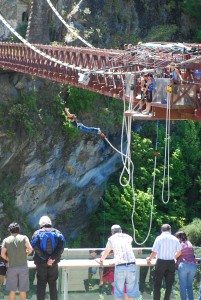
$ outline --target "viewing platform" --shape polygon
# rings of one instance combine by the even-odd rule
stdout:
[[[101,253],[104,249],[100,248],[74,249],[70,249],[66,248],[62,256],[59,266],[58,293],[59,295],[58,300],[114,300],[114,296],[112,293],[112,284],[108,282],[101,283],[99,268],[100,266],[90,254],[92,250],[98,250],[99,254],[96,258],[100,257]],[[136,259],[136,263],[139,276],[139,285],[141,296],[140,300],[151,300],[153,291],[153,277],[155,260],[152,260],[151,264],[146,263],[146,258],[151,254],[151,248],[133,248]],[[28,264],[30,271],[30,290],[27,294],[27,299],[36,300],[36,272],[32,257],[30,257]],[[177,273],[176,273],[171,300],[180,300],[179,291],[179,287]],[[200,282],[199,277],[200,267],[198,267],[196,277],[195,275],[194,290],[195,300],[198,300]],[[104,271],[114,267],[114,260],[112,256],[109,256],[103,263]],[[196,258],[201,256],[201,248],[197,247],[195,249]],[[4,291],[4,295],[1,299],[7,299],[8,294]],[[47,286],[46,299],[49,299],[48,287]],[[104,277],[104,274],[100,275]]]

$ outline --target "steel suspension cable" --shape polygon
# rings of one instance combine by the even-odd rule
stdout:
[[[68,30],[76,37],[80,40],[86,45],[91,48],[95,48],[92,45],[85,40],[72,29],[65,21],[53,5],[50,0],[46,0],[46,1],[49,5],[55,14]],[[80,2],[82,2],[81,0]]]

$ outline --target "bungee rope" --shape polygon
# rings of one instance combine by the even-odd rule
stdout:
[[[149,227],[147,235],[143,242],[140,243],[136,241],[136,230],[134,222],[134,215],[135,211],[136,203],[135,199],[133,199],[133,207],[132,216],[131,221],[132,219],[133,233],[133,239],[137,245],[141,246],[142,245],[147,241],[150,235],[151,230],[152,226],[153,218],[154,202],[155,198],[155,191],[156,173],[157,160],[158,152],[158,127],[159,122],[157,120],[157,127],[156,144],[154,154],[154,170],[153,174],[152,191],[151,209],[150,214]]]
[[[169,91],[167,91],[167,99],[166,118],[166,125],[165,138],[164,157],[163,180],[162,178],[162,201],[165,205],[166,204],[169,202],[170,198],[170,171],[169,173],[170,167],[170,104],[172,95],[171,90]],[[165,179],[166,178],[166,167],[167,169],[167,193],[168,193],[167,197],[167,201],[164,200]]]

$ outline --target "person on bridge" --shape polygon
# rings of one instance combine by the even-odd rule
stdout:
[[[73,125],[81,132],[94,134],[98,134],[103,138],[107,137],[101,132],[100,128],[90,127],[88,127],[84,125],[76,120],[77,118],[75,114],[71,114],[68,108],[65,108],[64,110],[68,120],[70,121],[72,125]]]
[[[182,77],[178,68],[176,68],[176,64],[173,62],[171,62],[170,65],[169,73],[170,77],[170,85],[172,88],[173,98],[173,102],[174,104],[177,100],[178,96],[178,85],[182,83]]]
[[[142,111],[142,114],[146,115],[150,115],[149,114],[151,110],[152,95],[153,85],[153,78],[151,74],[147,73],[145,74],[144,75],[144,96],[146,99],[146,107],[144,111]]]
[[[9,293],[8,300],[14,300],[16,296],[16,292],[19,291],[20,296],[20,300],[26,300],[26,294],[29,289],[29,273],[27,259],[27,255],[32,253],[33,249],[32,248],[29,240],[27,236],[20,234],[20,227],[18,223],[14,222],[8,226],[8,231],[10,232],[10,236],[4,239],[2,243],[1,257],[6,261],[8,261],[8,267],[6,275],[6,289]]]
[[[122,232],[121,227],[116,224],[111,227],[111,232],[112,236],[108,240],[106,247],[102,254],[100,259],[95,260],[100,264],[102,264],[104,259],[105,259],[113,249],[114,255],[115,264],[114,281],[114,295],[116,300],[123,299],[124,295],[124,286],[126,283],[126,289],[128,297],[128,300],[133,300],[140,297],[139,287],[138,282],[138,275],[137,268],[135,262],[135,256],[132,249],[132,242],[133,238],[129,235]]]
[[[47,283],[49,286],[49,300],[57,300],[58,298],[57,284],[58,274],[58,265],[65,246],[65,239],[62,233],[58,230],[52,227],[52,223],[51,219],[47,216],[42,216],[39,221],[40,229],[36,230],[33,235],[31,244],[34,250],[34,254],[33,259],[36,266],[37,276],[37,300],[45,300],[45,293]]]
[[[175,272],[176,268],[175,263],[175,259],[181,255],[181,251],[182,247],[179,241],[176,237],[171,234],[171,226],[168,224],[163,224],[161,228],[161,235],[156,238],[154,242],[150,256],[146,259],[149,264],[153,258],[157,257],[156,265],[155,266],[154,283],[153,300],[161,300],[161,292],[162,282],[164,278],[165,280],[166,288],[165,293],[164,300],[170,300],[172,287],[174,282]]]
[[[180,287],[180,296],[181,300],[185,300],[187,299],[192,300],[194,299],[193,292],[193,281],[196,273],[196,269],[197,269],[195,256],[193,247],[190,241],[188,241],[186,233],[183,231],[178,231],[175,235],[178,239],[182,247],[181,251],[181,255],[178,258],[176,264],[178,270],[178,274]]]

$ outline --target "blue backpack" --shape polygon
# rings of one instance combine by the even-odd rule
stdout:
[[[44,229],[40,229],[32,242],[32,244],[33,248],[39,239],[40,243],[40,249],[44,252],[45,252],[49,255],[50,255],[55,251],[57,244],[57,240],[59,237],[60,241],[61,239],[64,245],[65,241],[65,240],[62,234],[58,231],[54,229],[50,231],[45,231]]]
[[[56,237],[58,237],[57,233],[55,232],[42,232],[39,234],[40,242],[40,247],[42,251],[47,252],[50,256],[53,253],[56,247]]]

